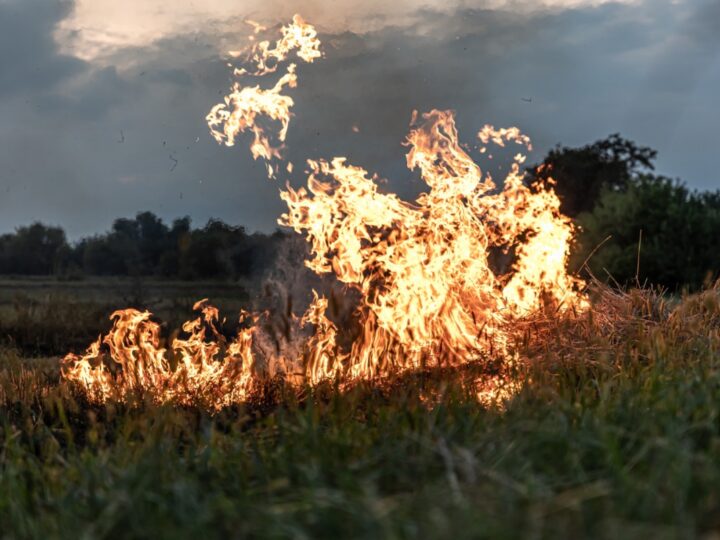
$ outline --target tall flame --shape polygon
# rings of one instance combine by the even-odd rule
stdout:
[[[350,381],[426,366],[457,365],[495,355],[511,358],[512,324],[548,307],[556,311],[585,307],[578,280],[565,271],[574,226],[560,211],[560,201],[551,189],[530,189],[524,182],[520,167],[526,157],[518,153],[504,182],[498,187],[461,146],[452,112],[435,110],[424,114],[414,113],[406,141],[408,169],[417,170],[429,189],[412,203],[380,191],[373,176],[339,156],[331,160],[308,160],[310,171],[305,187],[284,189],[280,194],[288,209],[278,222],[304,235],[311,249],[307,267],[320,274],[330,273],[360,294],[356,317],[359,328],[351,345],[341,345],[342,330],[327,315],[328,300],[316,294],[305,316],[293,319],[281,346],[267,346],[268,337],[257,316],[241,314],[247,326],[229,343],[217,329],[218,311],[204,302],[196,304],[202,315],[183,327],[189,338],[173,340],[169,351],[161,347],[159,327],[147,314],[132,310],[115,312],[113,330],[81,356],[69,354],[63,361],[63,377],[79,384],[93,401],[124,400],[136,393],[160,402],[199,403],[215,409],[246,399],[257,383],[267,377],[281,375],[290,382],[314,384],[328,378]],[[241,132],[252,131],[251,155],[267,160],[270,174],[276,172],[289,125],[293,99],[281,92],[298,83],[293,62],[270,89],[235,84],[230,95],[206,117],[215,140],[231,147]],[[274,74],[292,52],[308,63],[321,56],[316,30],[297,15],[273,46],[268,40],[254,44],[245,56],[251,68],[236,69],[236,75],[260,77]],[[516,128],[498,129],[486,125],[478,134],[480,145],[513,143],[530,148],[530,139]],[[280,121],[277,146],[260,122],[263,118]],[[254,22],[255,34],[263,30]]]

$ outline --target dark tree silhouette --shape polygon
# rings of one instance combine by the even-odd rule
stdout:
[[[18,228],[14,234],[7,234],[0,236],[0,273],[7,274],[42,275],[49,275],[55,272],[62,256],[66,257],[69,248],[64,231],[58,227],[47,226],[36,222],[29,226]]]
[[[591,211],[594,207],[604,189],[612,191],[623,191],[632,179],[654,170],[653,162],[656,157],[656,151],[646,147],[641,147],[617,134],[613,134],[607,138],[579,148],[557,147],[551,150],[541,164],[528,170],[530,183],[545,186],[554,181],[555,190],[561,200],[561,209],[566,216],[574,217],[583,212]]]

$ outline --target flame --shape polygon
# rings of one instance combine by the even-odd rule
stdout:
[[[413,113],[406,142],[408,169],[417,170],[429,189],[411,203],[379,190],[377,178],[341,157],[308,161],[310,172],[304,187],[295,189],[289,185],[279,194],[288,207],[278,222],[305,236],[311,249],[307,266],[318,274],[332,273],[340,282],[360,293],[356,314],[357,330],[350,345],[341,340],[344,331],[327,316],[328,300],[317,293],[304,316],[291,318],[284,336],[270,336],[262,323],[266,316],[241,314],[243,329],[229,342],[218,329],[219,312],[205,301],[196,304],[201,316],[183,326],[186,338],[173,340],[168,351],[161,344],[159,327],[147,312],[123,310],[113,314],[113,329],[81,355],[68,355],[63,361],[63,377],[78,384],[93,401],[126,400],[137,394],[161,403],[202,404],[215,410],[247,399],[263,379],[280,376],[292,384],[315,384],[328,378],[348,382],[430,366],[455,366],[486,358],[504,357],[508,366],[514,362],[512,343],[515,324],[539,311],[584,309],[587,303],[578,280],[565,271],[574,225],[560,213],[560,201],[552,189],[527,187],[520,167],[526,157],[518,152],[506,178],[498,187],[461,146],[452,111],[435,110],[424,114]],[[280,169],[271,163],[281,159],[293,102],[283,91],[296,85],[295,63],[290,63],[275,85],[268,89],[236,83],[225,102],[214,107],[206,119],[217,142],[232,146],[240,132],[252,131],[251,154],[267,161],[271,175]],[[292,52],[308,63],[321,56],[316,30],[297,15],[273,46],[267,40],[253,45],[246,56],[254,71],[236,70],[237,75],[266,76],[275,73]],[[531,150],[530,139],[517,128],[496,129],[486,125],[477,135],[481,145],[515,143]],[[490,384],[478,389],[478,398],[484,403],[510,394],[517,386]],[[264,117],[281,122],[274,136],[281,144],[273,147],[272,137],[258,122]],[[254,22],[255,34],[263,29]]]
[[[172,369],[168,351],[160,345],[160,326],[151,319],[151,313],[129,309],[115,312],[111,317],[114,323],[112,331],[104,338],[99,339],[81,356],[70,354],[63,359],[62,374],[66,379],[79,383],[92,401],[103,402],[110,400],[123,401],[134,395],[148,397],[157,402],[172,401],[181,404],[203,404],[212,408],[219,408],[244,400],[252,386],[254,360],[251,351],[253,328],[243,329],[230,344],[217,330],[218,311],[204,300],[194,304],[201,312],[201,316],[184,324],[183,329],[190,336],[185,339],[174,339],[172,349],[177,365]],[[115,364],[109,368],[103,361],[105,355],[100,351],[103,346],[108,347],[108,355]],[[215,361],[222,356],[223,362]]]
[[[312,256],[307,265],[317,273],[333,272],[339,280],[361,291],[364,311],[374,316],[366,320],[402,346],[403,362],[417,368],[421,359],[442,357],[457,363],[482,356],[489,345],[502,348],[507,342],[502,330],[509,323],[549,304],[579,305],[583,300],[576,292],[580,284],[565,271],[572,231],[571,221],[559,213],[560,199],[550,190],[533,191],[523,183],[523,176],[516,161],[500,193],[489,176],[482,177],[481,169],[460,146],[452,112],[436,110],[413,118],[413,126],[406,142],[410,149],[407,155],[408,168],[417,169],[430,189],[410,205],[391,194],[382,194],[364,169],[347,164],[345,157],[327,161],[308,161],[312,171],[305,188],[280,193],[289,210],[279,221],[309,238]],[[490,268],[489,253],[494,249],[514,249],[515,262],[508,272],[499,276]]]
[[[206,119],[212,135],[218,143],[233,147],[237,134],[250,130],[254,133],[254,139],[250,149],[254,159],[262,158],[267,161],[281,159],[291,115],[290,111],[295,102],[291,97],[283,93],[286,88],[294,88],[297,84],[296,63],[290,63],[282,77],[270,89],[263,89],[258,86],[242,86],[238,81],[233,85],[231,93],[221,102],[212,108]],[[304,62],[311,63],[322,55],[316,30],[296,14],[291,24],[282,27],[282,37],[272,45],[269,40],[254,43],[245,56],[248,64],[252,65],[252,71],[242,68],[236,68],[234,72],[236,76],[248,75],[263,76],[276,72],[280,63],[286,60],[293,52]],[[281,123],[281,127],[276,136],[279,144],[273,144],[265,128],[257,122],[262,116]],[[257,23],[248,21],[253,26],[255,35],[265,29]],[[273,177],[276,172],[272,165],[268,164],[268,176]],[[232,56],[242,56],[244,53],[231,53]]]

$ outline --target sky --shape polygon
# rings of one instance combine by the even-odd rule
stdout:
[[[463,141],[472,142],[481,125],[518,126],[533,139],[535,150],[528,161],[539,162],[550,147],[585,145],[615,132],[658,151],[657,173],[681,179],[695,189],[719,189],[717,128],[720,124],[720,3],[716,0],[538,1],[504,0],[398,1],[183,0],[0,0],[0,234],[37,221],[64,227],[71,239],[108,230],[114,219],[150,209],[168,221],[188,214],[197,226],[214,217],[255,230],[272,231],[283,208],[277,182],[267,180],[262,163],[252,161],[245,137],[233,149],[217,145],[208,132],[204,116],[227,92],[232,82],[227,52],[244,46],[250,31],[246,17],[273,26],[299,12],[321,32],[325,58],[299,68],[300,86],[291,92],[296,104],[288,138],[288,157],[298,164],[307,158],[347,156],[351,162],[388,178],[384,188],[409,198],[423,188],[418,176],[405,168],[402,142],[413,110],[453,109]],[[301,169],[291,182],[302,183]]]

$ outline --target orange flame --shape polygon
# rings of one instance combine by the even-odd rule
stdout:
[[[513,323],[549,306],[556,311],[585,308],[586,300],[579,291],[582,284],[565,270],[574,226],[559,212],[560,202],[553,190],[531,189],[523,182],[523,154],[517,154],[500,190],[461,146],[452,112],[435,110],[425,114],[414,113],[407,141],[407,167],[418,170],[428,189],[413,204],[379,191],[375,178],[342,157],[308,162],[311,172],[304,187],[280,191],[288,209],[278,222],[306,236],[312,254],[306,265],[316,273],[333,273],[339,281],[358,291],[361,299],[356,312],[359,331],[350,345],[341,346],[340,330],[327,315],[328,300],[316,294],[304,317],[292,319],[290,331],[280,346],[268,346],[269,339],[257,316],[241,315],[250,325],[229,343],[217,329],[218,311],[204,301],[196,305],[202,316],[183,325],[188,338],[173,340],[169,352],[161,346],[159,328],[147,312],[127,310],[114,313],[114,329],[80,356],[70,354],[63,360],[63,377],[79,384],[93,401],[125,400],[135,393],[159,402],[198,403],[216,409],[245,400],[259,380],[280,375],[293,384],[314,384],[328,378],[349,381],[427,366],[458,365],[498,354],[512,361],[511,339]],[[263,117],[281,121],[277,139],[284,144],[293,101],[281,91],[296,84],[295,67],[293,63],[271,90],[240,86],[207,116],[209,127],[218,142],[231,146],[240,132],[250,129],[254,134],[251,153],[268,161],[280,159],[282,146],[272,146],[270,136],[257,123]],[[269,75],[294,51],[308,63],[321,56],[316,31],[297,15],[291,25],[282,28],[282,37],[272,48],[267,40],[254,46],[248,56],[255,69],[239,74]],[[498,129],[486,125],[477,135],[482,145],[512,142],[530,148],[530,139],[516,128]],[[508,391],[507,386],[500,390],[478,392],[483,402]]]
[[[295,103],[291,97],[283,93],[286,87],[293,88],[297,86],[296,64],[290,63],[285,73],[270,89],[263,89],[258,86],[242,86],[237,82],[232,86],[232,91],[223,102],[214,106],[206,118],[211,133],[218,143],[233,147],[235,139],[239,133],[251,130],[255,136],[250,149],[254,159],[262,158],[267,161],[280,158],[290,121],[290,110]],[[249,71],[244,68],[234,69],[237,76],[247,75],[262,76],[276,72],[279,65],[293,52],[302,60],[309,63],[321,57],[320,46],[316,30],[296,14],[291,24],[282,27],[282,37],[272,46],[268,40],[253,44],[247,55],[247,62],[253,66],[253,71]],[[266,131],[257,121],[262,116],[281,123],[281,128],[277,134],[279,145],[274,145]],[[268,163],[268,174],[271,178],[277,171]],[[256,34],[265,28],[252,22]],[[239,56],[243,53],[234,53]]]

